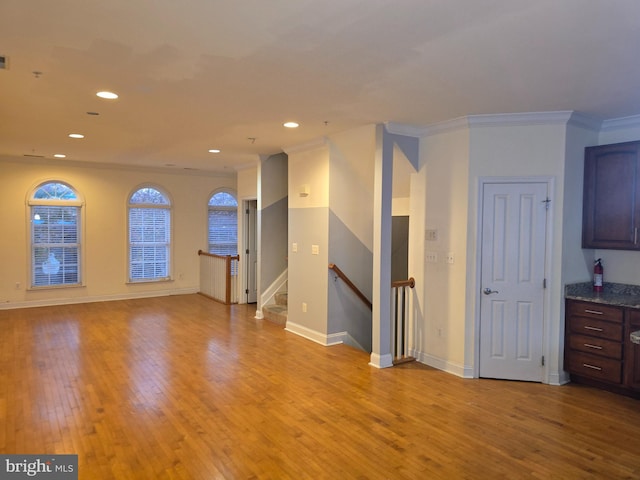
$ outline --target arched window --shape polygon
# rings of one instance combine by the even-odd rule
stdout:
[[[216,193],[211,196],[208,204],[208,245],[209,253],[221,255],[237,255],[237,199],[230,193],[221,191]]]
[[[170,276],[171,226],[171,204],[167,195],[157,188],[150,186],[145,186],[138,189],[130,196],[128,204],[129,262],[129,282],[169,280]]]
[[[80,231],[82,202],[77,193],[71,186],[59,181],[51,181],[38,185],[34,190],[28,201],[31,230],[30,236],[31,264],[31,287],[70,286],[76,286],[81,284],[81,238]]]

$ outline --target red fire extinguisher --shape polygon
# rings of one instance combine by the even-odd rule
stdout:
[[[600,259],[596,259],[594,267],[593,290],[595,292],[603,292],[603,267]]]

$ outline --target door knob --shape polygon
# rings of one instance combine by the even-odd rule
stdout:
[[[484,289],[483,292],[486,295],[494,294],[500,293],[496,290],[492,290],[488,287]]]

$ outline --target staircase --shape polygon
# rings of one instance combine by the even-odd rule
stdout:
[[[281,325],[286,325],[287,317],[287,292],[280,293],[275,293],[275,304],[269,304],[262,307],[263,315],[264,319],[268,320],[274,323]]]

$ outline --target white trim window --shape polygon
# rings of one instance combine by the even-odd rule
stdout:
[[[165,281],[170,279],[171,223],[171,204],[167,195],[155,187],[145,186],[137,190],[130,196],[128,204],[129,282]]]
[[[28,201],[30,225],[30,246],[31,288],[62,286],[81,286],[81,215],[82,203],[77,193],[70,185],[57,181],[48,181],[37,186],[34,190]]]
[[[231,193],[220,191],[211,196],[208,203],[208,245],[209,253],[220,255],[229,255],[234,256],[238,254],[237,227],[237,211],[238,205],[235,197]]]

